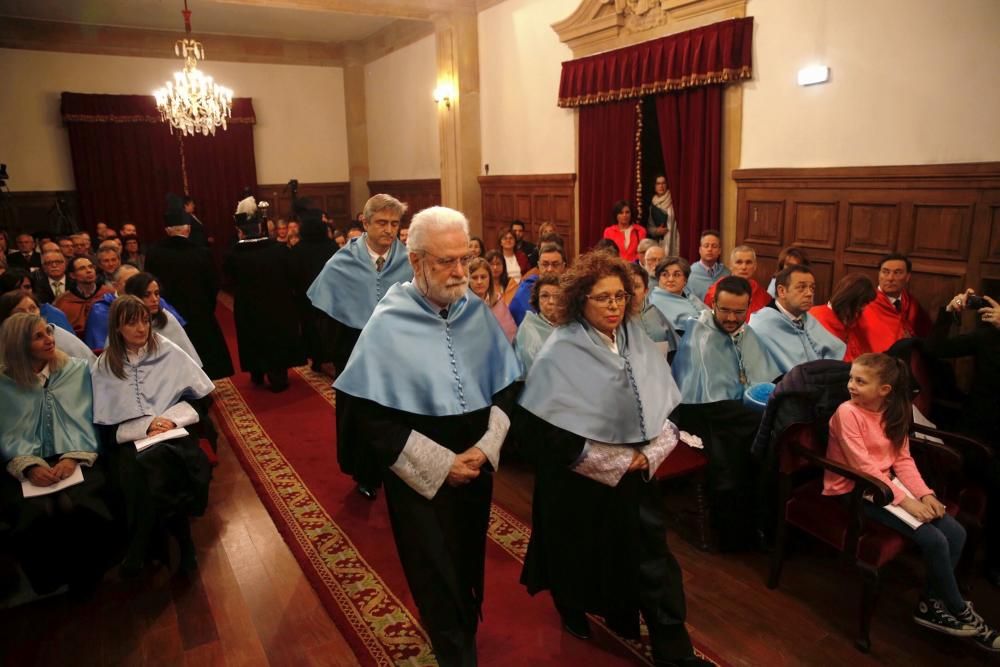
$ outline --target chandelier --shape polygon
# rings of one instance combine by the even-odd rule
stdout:
[[[197,64],[205,58],[204,49],[201,43],[191,38],[191,13],[185,0],[182,12],[187,36],[175,43],[175,55],[184,59],[183,70],[174,73],[173,81],[167,81],[165,86],[153,92],[163,122],[169,123],[171,134],[175,127],[185,135],[214,135],[218,126],[227,129],[227,119],[231,118],[233,91],[214,82],[213,78],[198,70]]]

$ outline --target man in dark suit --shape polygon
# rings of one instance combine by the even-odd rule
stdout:
[[[524,222],[520,220],[514,220],[511,224],[511,230],[514,235],[516,240],[515,251],[520,251],[525,254],[531,267],[536,267],[538,263],[538,247],[525,238],[525,230],[526,226]]]
[[[19,268],[29,271],[36,271],[41,268],[41,256],[35,249],[35,239],[30,233],[20,233],[16,238],[16,242],[17,250],[11,253],[7,256],[7,260],[9,268]]]
[[[165,229],[168,237],[151,246],[146,257],[145,270],[158,278],[162,297],[172,304],[187,322],[185,330],[202,360],[205,372],[213,379],[228,377],[234,373],[229,351],[215,315],[218,280],[215,267],[208,249],[197,245],[189,239],[190,230],[181,199],[171,193],[168,197],[168,209],[165,215]]]
[[[196,245],[202,247],[207,247],[213,239],[209,238],[206,232],[203,224],[195,214],[196,203],[192,196],[186,196],[183,200],[184,211],[186,218],[186,222],[190,227],[191,231],[189,236],[189,240]]]
[[[60,251],[50,251],[43,253],[41,270],[33,273],[32,278],[34,285],[34,291],[42,303],[51,303],[64,293],[71,290],[75,283],[67,276],[67,260]]]

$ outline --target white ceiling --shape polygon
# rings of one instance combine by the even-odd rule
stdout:
[[[223,3],[210,0],[188,0],[188,7],[192,13],[193,34],[221,34],[330,42],[339,42],[364,39],[396,19],[386,17]],[[0,17],[7,16],[91,25],[183,31],[183,0],[0,0]]]

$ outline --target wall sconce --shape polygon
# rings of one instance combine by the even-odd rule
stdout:
[[[828,66],[822,65],[813,65],[799,69],[797,79],[798,85],[805,86],[828,82],[830,71]]]
[[[456,96],[454,87],[451,83],[443,82],[437,86],[433,92],[433,98],[435,102],[439,104],[443,102],[449,110],[452,102]]]

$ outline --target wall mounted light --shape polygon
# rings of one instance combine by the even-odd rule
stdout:
[[[799,69],[797,79],[798,85],[805,86],[828,82],[831,71],[828,66],[822,65],[813,65]]]
[[[433,98],[435,102],[439,104],[443,102],[449,110],[452,102],[456,96],[454,86],[449,82],[443,82],[438,84],[438,85],[433,92]]]

